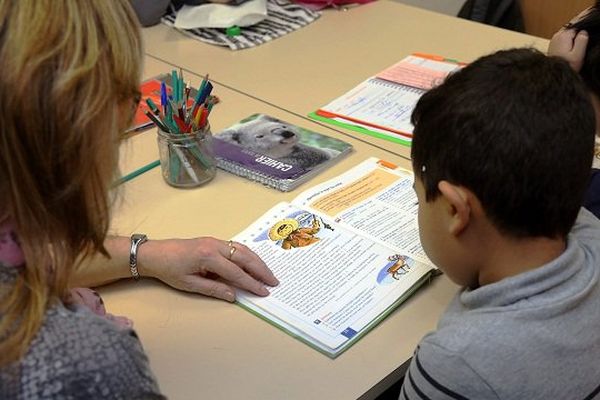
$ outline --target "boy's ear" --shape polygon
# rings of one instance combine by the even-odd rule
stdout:
[[[460,235],[468,225],[471,219],[471,203],[470,205],[468,194],[465,188],[453,184],[443,180],[438,183],[438,188],[447,204],[447,215],[450,222],[448,226],[449,233],[455,236]]]

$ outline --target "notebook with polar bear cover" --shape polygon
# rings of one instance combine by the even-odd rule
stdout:
[[[232,173],[264,184],[282,191],[290,191],[309,179],[351,151],[352,147],[349,143],[300,127],[264,114],[254,114],[213,136],[213,149],[220,168]]]
[[[249,247],[261,257],[279,280],[280,285],[270,288],[270,296],[262,297],[243,291],[237,293],[237,302],[242,307],[331,358],[335,358],[359,340],[437,273],[420,244],[417,220],[418,206],[411,173],[389,162],[375,158],[369,158],[341,175],[302,192],[290,202],[282,202],[273,207],[233,239]]]

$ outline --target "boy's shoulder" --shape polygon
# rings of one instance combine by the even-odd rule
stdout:
[[[519,342],[526,343],[534,339],[536,335],[531,335],[531,329],[555,326],[548,334],[560,335],[566,331],[579,331],[588,324],[600,326],[600,314],[588,312],[600,306],[600,220],[587,210],[582,207],[568,237],[566,249],[560,256],[544,265],[500,281],[473,289],[462,289],[454,298],[441,318],[437,330],[425,337],[424,341],[464,354],[477,346],[486,347],[494,346],[493,351],[501,352],[503,346],[514,349]],[[577,322],[576,324],[564,326],[563,321]]]
[[[468,398],[521,398],[534,399],[557,398],[583,398],[597,388],[600,377],[600,372],[596,367],[600,354],[600,330],[600,314],[596,311],[600,306],[600,221],[587,211],[582,209],[571,232],[566,250],[560,257],[541,267],[501,281],[472,290],[463,290],[454,299],[441,319],[437,330],[427,335],[420,344],[411,367],[414,383],[423,391],[430,390],[427,395],[435,393],[429,386],[426,376]]]
[[[544,400],[550,398],[583,398],[600,389],[600,372],[597,368],[597,361],[600,357],[600,351],[596,345],[600,342],[600,335],[596,333],[600,318],[592,318],[596,324],[586,324],[570,331],[556,329],[559,324],[574,325],[573,319],[561,321],[560,317],[555,318],[557,323],[547,327],[538,323],[529,325],[526,321],[518,326],[502,318],[500,314],[491,313],[476,319],[465,318],[461,326],[455,325],[442,327],[422,340],[413,357],[405,383],[406,398],[467,398]],[[418,397],[420,392],[427,397]],[[521,315],[515,319],[528,317]],[[557,330],[556,334],[549,331]]]
[[[576,241],[580,247],[586,254],[586,263],[594,265],[596,267],[600,266],[600,172],[598,175],[598,194],[597,203],[599,217],[597,216],[589,209],[582,207],[579,212],[578,216],[574,225],[569,234],[568,241]]]
[[[149,368],[148,360],[136,335],[132,330],[119,329],[111,322],[92,313],[83,307],[67,308],[61,304],[57,304],[48,310],[41,328],[20,365],[22,389],[34,398],[41,393],[41,397],[74,396],[73,398],[133,398],[161,398],[154,378]]]

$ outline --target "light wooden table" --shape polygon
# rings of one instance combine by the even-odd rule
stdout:
[[[170,399],[235,399],[353,399],[361,396],[374,397],[400,376],[399,366],[409,358],[422,336],[434,328],[437,320],[457,288],[444,277],[439,277],[422,289],[350,349],[333,361],[236,305],[196,295],[179,292],[153,280],[123,281],[100,289],[110,312],[131,317],[147,353],[162,390]],[[163,182],[158,167],[121,186],[118,204],[112,223],[112,233],[127,235],[137,231],[147,233],[151,239],[175,237],[185,238],[207,235],[228,238],[239,232],[277,202],[291,199],[309,185],[313,185],[340,174],[369,156],[376,156],[410,168],[409,162],[399,156],[315,124],[216,84],[214,91],[223,101],[211,113],[211,126],[217,131],[255,112],[263,112],[347,141],[354,146],[354,152],[295,191],[283,193],[220,171],[213,181],[202,187],[191,190],[174,189]],[[155,133],[150,130],[133,137],[123,145],[121,168],[127,170],[143,161],[158,156]],[[170,70],[170,66],[151,59],[146,64],[145,76],[149,77]]]
[[[209,73],[213,80],[303,117],[346,92],[368,77],[372,76],[410,54],[416,52],[436,54],[466,62],[493,51],[510,47],[531,46],[546,51],[547,40],[444,15],[386,0],[381,0],[344,11],[326,10],[318,20],[288,35],[252,49],[234,51],[200,42],[164,25],[144,29],[147,54],[174,64],[199,74]],[[352,132],[355,137],[362,137],[408,156],[410,151],[404,146]]]

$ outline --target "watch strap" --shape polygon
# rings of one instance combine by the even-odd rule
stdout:
[[[140,275],[137,267],[138,261],[138,250],[140,246],[148,240],[147,236],[144,234],[134,233],[131,237],[129,264],[131,274],[134,280],[140,280]]]

